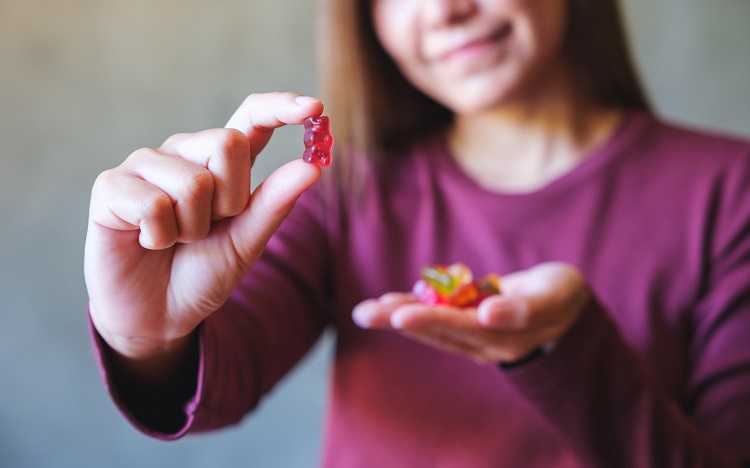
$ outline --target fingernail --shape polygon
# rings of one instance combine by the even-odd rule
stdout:
[[[364,313],[361,308],[355,307],[352,313],[352,319],[356,325],[362,328],[366,328],[370,325],[370,321],[368,316],[365,311]]]
[[[401,316],[401,315],[395,314],[391,316],[390,320],[390,324],[393,328],[398,330],[403,328],[405,323],[404,317]]]
[[[318,99],[308,96],[299,96],[295,98],[295,102],[299,105],[303,106],[318,102]]]

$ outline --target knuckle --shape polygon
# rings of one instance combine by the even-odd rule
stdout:
[[[239,130],[230,128],[225,129],[220,129],[215,141],[216,151],[217,154],[235,156],[241,156],[249,153],[249,142],[246,135]]]
[[[173,135],[172,135],[167,138],[162,145],[162,147],[167,147],[173,145],[178,141],[185,139],[188,135],[187,133],[178,133]]]
[[[259,100],[264,95],[261,93],[254,92],[247,95],[242,104],[242,107],[253,107],[255,102]]]
[[[183,177],[181,183],[181,196],[188,200],[198,200],[212,195],[214,188],[214,179],[210,172],[204,168],[196,168],[196,170],[190,171],[185,175]]]
[[[145,199],[141,208],[142,218],[155,222],[156,224],[160,224],[166,220],[170,220],[174,215],[174,207],[171,199],[165,193],[155,194]]]
[[[152,158],[157,155],[157,151],[153,148],[147,147],[142,147],[132,152],[125,161],[122,165],[127,165],[138,162],[143,160]]]
[[[276,96],[279,101],[291,101],[295,99],[295,98],[299,96],[299,94],[294,92],[288,92],[282,92],[280,93]]]
[[[108,187],[114,186],[116,182],[119,177],[119,171],[115,168],[113,169],[108,169],[100,173],[96,178],[93,185],[93,191],[97,191],[103,188]]]

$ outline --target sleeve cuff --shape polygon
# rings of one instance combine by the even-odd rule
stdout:
[[[185,381],[161,394],[144,394],[122,381],[112,360],[113,351],[100,335],[94,326],[90,316],[88,316],[88,325],[92,342],[94,357],[107,392],[121,414],[139,431],[148,436],[162,440],[174,440],[182,437],[193,429],[202,398],[205,365],[202,326],[198,331],[198,356],[197,373]]]

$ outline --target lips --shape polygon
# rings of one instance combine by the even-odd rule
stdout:
[[[447,61],[460,60],[462,57],[468,59],[478,54],[489,48],[494,46],[509,36],[512,31],[512,27],[511,23],[505,22],[500,27],[489,32],[472,35],[467,39],[465,34],[461,34],[462,37],[444,43],[434,55],[438,61]]]

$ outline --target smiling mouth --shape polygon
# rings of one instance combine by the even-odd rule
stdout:
[[[444,61],[448,61],[465,56],[470,56],[476,53],[480,53],[486,49],[492,47],[509,37],[512,31],[512,26],[510,22],[503,24],[503,26],[490,35],[478,38],[467,42],[442,54],[440,59]]]

